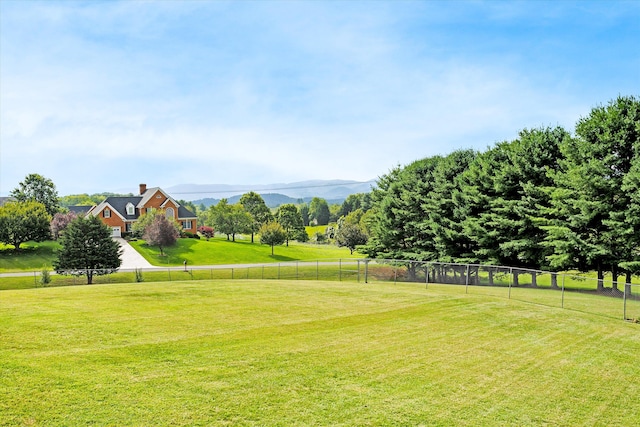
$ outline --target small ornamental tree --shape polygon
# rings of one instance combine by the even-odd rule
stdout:
[[[112,239],[112,231],[107,225],[103,224],[98,217],[90,215],[86,217],[82,216],[76,218],[70,223],[60,238],[62,249],[58,252],[57,257],[53,264],[54,268],[58,274],[79,276],[86,275],[88,284],[92,284],[93,277],[113,273],[121,266],[121,250],[118,242]]]
[[[69,212],[63,213],[59,212],[54,215],[50,225],[51,234],[54,240],[58,240],[62,232],[64,231],[71,221],[72,221],[78,216],[73,212]]]
[[[214,230],[212,227],[206,226],[201,226],[198,228],[198,232],[204,236],[208,240],[214,236]]]
[[[163,215],[156,215],[151,223],[146,227],[143,238],[149,245],[159,247],[161,256],[164,256],[163,247],[174,245],[180,234],[178,229],[174,223],[173,223]]]
[[[259,231],[261,244],[266,244],[271,246],[271,255],[274,256],[274,245],[281,245],[285,242],[286,238],[286,232],[282,226],[278,222],[270,221],[262,226]]]
[[[25,202],[11,202],[6,204],[0,208],[0,242],[14,246],[16,250],[20,250],[21,244],[28,241],[35,241],[40,242],[50,238],[50,232],[49,228],[51,217],[47,212],[45,207],[42,203],[33,201]]]
[[[345,223],[340,226],[335,236],[336,242],[339,246],[349,248],[351,255],[357,246],[366,244],[368,240],[367,236],[358,224],[350,223]]]

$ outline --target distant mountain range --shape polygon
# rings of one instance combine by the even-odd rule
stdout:
[[[363,182],[340,180],[312,180],[290,183],[281,183],[262,185],[197,184],[182,184],[166,188],[167,193],[177,199],[181,199],[208,206],[215,204],[222,198],[227,198],[230,203],[236,203],[243,194],[252,191],[261,194],[266,204],[270,207],[275,207],[287,203],[309,202],[314,196],[326,199],[329,204],[342,203],[349,195],[359,193],[368,193],[375,185],[375,180]]]

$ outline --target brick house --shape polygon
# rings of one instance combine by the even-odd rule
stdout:
[[[87,213],[99,217],[104,223],[112,228],[114,237],[120,237],[122,233],[131,232],[132,226],[140,216],[153,209],[163,210],[166,216],[175,219],[183,228],[185,232],[197,233],[197,218],[195,214],[181,205],[159,187],[147,188],[146,184],[140,184],[138,196],[119,196],[109,197],[99,204],[90,208]]]

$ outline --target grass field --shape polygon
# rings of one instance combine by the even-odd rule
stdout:
[[[60,248],[59,243],[52,241],[47,241],[43,242],[28,242],[22,245],[20,251],[15,251],[13,246],[0,243],[0,273],[12,271],[31,270],[39,270],[45,265],[51,266],[55,256],[55,251]]]
[[[635,425],[640,417],[639,325],[593,315],[478,294],[464,294],[464,287],[409,284],[285,281],[201,281],[64,287],[2,292],[0,300],[0,425],[242,425],[246,426],[369,425],[536,425]]]
[[[208,265],[282,262],[298,260],[308,260],[350,258],[363,257],[357,254],[351,255],[349,249],[338,247],[334,245],[326,245],[306,244],[290,241],[288,246],[276,246],[272,257],[270,246],[259,244],[258,239],[253,244],[248,240],[227,241],[226,238],[217,237],[208,241],[203,239],[180,239],[176,245],[165,249],[166,256],[161,256],[157,247],[149,246],[142,240],[130,242],[152,265],[168,265],[181,266],[186,259],[189,265]]]
[[[213,265],[243,263],[261,263],[282,262],[296,260],[314,260],[363,257],[357,254],[351,254],[347,248],[341,248],[334,245],[324,245],[306,244],[290,241],[288,247],[284,245],[275,247],[275,255],[271,257],[271,250],[270,246],[259,244],[258,240],[253,244],[246,240],[239,240],[231,243],[224,238],[217,237],[209,241],[193,239],[179,239],[175,246],[163,249],[167,256],[160,256],[159,248],[147,246],[143,240],[130,242],[151,264],[161,266],[182,266],[185,259],[190,266],[199,265]],[[56,256],[54,252],[61,247],[57,242],[47,241],[41,243],[31,242],[24,244],[21,251],[15,251],[12,246],[0,245],[0,273],[22,271],[40,271],[44,265],[51,266]]]

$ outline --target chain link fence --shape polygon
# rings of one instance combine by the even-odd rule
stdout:
[[[92,272],[92,284],[200,280],[220,280],[237,279],[260,280],[308,280],[349,281],[357,283],[421,283],[427,288],[446,287],[447,292],[488,295],[628,320],[640,323],[640,285],[627,283],[602,280],[580,274],[558,273],[501,266],[374,259],[338,259],[334,260],[285,262],[274,264],[260,264],[225,266],[192,266]],[[0,289],[10,289],[52,286],[82,285],[87,283],[86,271],[77,271],[71,276],[45,274],[41,271],[12,276],[4,275],[0,280]],[[43,281],[43,276],[48,276],[48,282]]]

